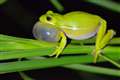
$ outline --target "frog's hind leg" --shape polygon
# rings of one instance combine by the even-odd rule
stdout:
[[[67,39],[64,33],[62,31],[60,34],[61,39],[59,45],[58,44],[57,49],[49,56],[54,56],[55,54],[55,58],[57,58],[63,50],[65,47],[67,43]]]
[[[102,20],[101,22],[101,26],[100,26],[97,34],[96,39],[95,49],[94,49],[92,54],[94,55],[94,62],[95,64],[102,50],[108,43],[115,34],[114,30],[108,30],[107,34],[106,32],[105,34],[106,30],[106,21]]]

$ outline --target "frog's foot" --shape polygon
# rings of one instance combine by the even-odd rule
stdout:
[[[63,50],[65,48],[62,46],[58,46],[60,47],[57,47],[55,51],[51,54],[48,56],[54,56],[55,54],[55,58],[59,58],[58,57]]]
[[[101,36],[102,39],[101,40],[97,39],[95,39],[100,41],[98,43],[97,41],[95,48],[92,53],[94,56],[94,63],[96,63],[97,59],[98,59],[100,54],[102,54],[100,53],[104,51],[102,51],[104,48],[115,34],[116,33],[112,30],[108,30],[108,31],[102,38]]]
[[[54,54],[56,59],[60,54],[60,52],[61,54],[66,45],[67,41],[67,39],[64,33],[62,31],[60,34],[61,38],[60,42],[55,51],[50,55],[48,56],[54,56]]]
[[[93,62],[96,63],[99,57],[99,53],[100,55],[103,51],[100,49],[101,50],[94,49],[92,53],[92,54],[94,57],[94,58]]]

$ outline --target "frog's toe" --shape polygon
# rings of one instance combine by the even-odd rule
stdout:
[[[56,49],[53,53],[49,55],[51,57],[55,55],[56,55],[58,50]]]
[[[51,56],[49,57],[55,56],[55,58],[59,58],[58,57],[60,54],[59,50],[58,52],[54,52],[48,56]]]
[[[97,49],[93,50],[92,54],[94,57],[94,61],[92,62],[96,63],[99,57],[99,53],[100,55],[103,51],[101,49],[99,50],[95,50]]]
[[[49,55],[51,57],[57,54],[55,52]]]
[[[61,47],[58,47],[53,53],[48,56],[55,56],[55,58],[59,58],[58,57],[62,51]]]

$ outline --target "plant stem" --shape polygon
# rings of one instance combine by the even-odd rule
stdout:
[[[35,80],[33,79],[25,74],[26,73],[20,72],[19,73],[23,80]]]
[[[42,56],[50,55],[54,50],[54,48],[37,48],[39,49],[35,49],[21,50],[23,49],[19,50],[3,51],[0,52],[0,60],[12,59],[21,58],[29,57]],[[94,48],[94,46],[68,46],[63,52],[63,54],[69,54],[67,55],[74,54],[72,55],[79,54],[88,54],[89,53],[90,54]],[[112,58],[112,56],[113,55],[109,56],[109,54],[112,54],[116,56],[117,59],[120,59],[120,47],[111,47],[109,46],[104,49],[104,54],[108,56]]]
[[[73,44],[82,44],[80,43],[85,44],[95,44],[95,42],[96,38],[90,38],[92,39],[82,40],[72,40],[71,44],[72,43]],[[117,38],[114,38],[107,44],[110,45],[108,44],[113,45],[120,45],[120,37],[115,37]]]
[[[100,73],[98,74],[104,74],[109,75],[116,76],[120,77],[120,70],[115,70],[107,68],[104,68],[92,66],[86,65],[77,64],[74,64],[70,65],[66,65],[63,67],[72,69],[76,70],[80,70],[89,72],[94,73],[98,73],[96,74]]]
[[[55,8],[59,11],[61,12],[64,11],[64,8],[58,0],[50,0],[50,1]]]
[[[119,68],[120,68],[120,64],[119,64],[111,59],[101,54],[99,54],[99,56],[110,62],[114,65],[118,67]]]
[[[0,65],[0,74],[14,72],[16,72],[28,70],[47,68],[59,66],[72,64],[83,63],[88,63],[93,62],[93,56],[89,55],[85,55],[87,56],[72,56],[66,57],[56,58],[58,59],[54,58],[42,59],[38,60],[40,59],[35,60],[23,61],[10,62],[4,63],[2,63]],[[105,60],[101,59],[97,62],[103,61]]]
[[[120,3],[115,2],[111,0],[87,0],[85,1],[90,2],[104,7],[117,12],[120,12]]]
[[[0,65],[0,73],[3,74],[3,73],[16,72],[27,70],[35,69],[39,69],[52,67],[65,65],[81,63],[92,63],[93,61],[93,56],[91,55],[80,55],[83,54],[90,54],[94,48],[94,45],[84,44],[86,45],[77,45],[73,44],[75,45],[68,45],[62,53],[70,56],[66,56],[68,57],[62,56],[62,57],[57,59],[53,58],[49,58],[34,60],[22,61],[18,61],[2,63]],[[48,55],[49,55],[54,51],[56,44],[52,46],[50,45],[52,44],[46,44],[47,47],[45,47],[41,41],[29,39],[19,38],[4,35],[0,35],[0,60],[4,60],[20,58],[25,58],[38,57],[38,56],[42,57]],[[119,60],[120,58],[120,47],[118,46],[108,46],[104,48],[104,55],[109,57],[113,60]],[[120,44],[119,39],[120,41],[120,38],[114,38],[111,43],[111,44],[115,45]],[[96,62],[108,61],[111,61],[107,59],[106,60],[102,58],[101,56],[99,60],[99,61]],[[90,44],[95,42],[92,40],[91,40]],[[9,44],[12,42],[13,42],[13,44]],[[113,75],[115,75],[114,72]],[[4,47],[7,46],[9,47]],[[107,74],[106,72],[105,74]],[[112,75],[111,73],[110,75]],[[118,76],[117,74],[116,76]],[[71,57],[70,55],[71,54]],[[78,56],[79,55],[81,56]]]

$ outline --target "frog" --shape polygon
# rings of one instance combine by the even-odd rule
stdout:
[[[101,17],[95,14],[87,13],[89,12],[79,11],[74,11],[63,14],[56,13],[51,10],[48,10],[46,13],[39,17],[39,21],[36,22],[33,29],[33,34],[36,39],[45,41],[51,43],[55,43],[57,42],[58,44],[55,50],[50,56],[55,56],[55,58],[59,58],[57,57],[62,53],[65,48],[67,44],[67,38],[71,39],[72,40],[83,40],[88,39],[94,37],[96,37],[95,43],[95,47],[91,53],[94,57],[93,61],[95,64],[99,57],[102,52],[102,51],[109,42],[113,37],[116,34],[114,30],[112,29],[107,30],[107,21]]]

